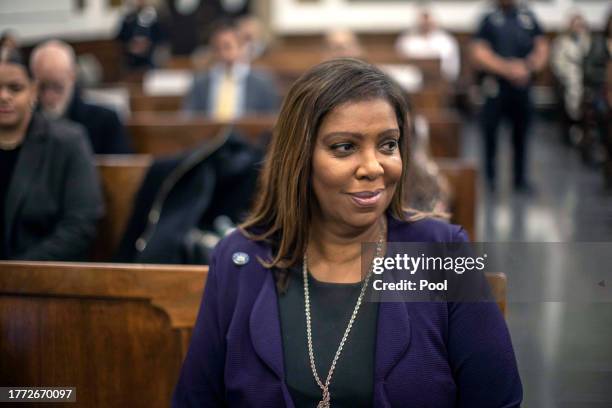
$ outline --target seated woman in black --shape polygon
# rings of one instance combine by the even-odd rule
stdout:
[[[27,68],[16,51],[2,48],[0,55],[0,259],[55,260],[61,261],[82,259],[86,255],[90,245],[95,236],[97,223],[103,214],[103,205],[100,184],[93,162],[91,151],[82,128],[61,121],[51,122],[32,112],[36,96],[36,85]]]

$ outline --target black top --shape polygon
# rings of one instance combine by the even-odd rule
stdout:
[[[20,145],[16,148],[11,150],[4,150],[0,149],[0,259],[6,259],[5,246],[5,233],[4,235],[5,224],[4,219],[5,205],[9,187],[12,176],[20,151]]]
[[[104,212],[104,205],[99,179],[88,142],[81,126],[62,120],[48,120],[35,111],[32,117],[10,180],[12,185],[5,198],[4,222],[11,236],[5,237],[6,258],[17,260],[56,261],[74,261],[86,259],[90,246],[96,235],[98,223]]]
[[[332,407],[371,407],[373,399],[373,393],[375,350],[378,303],[368,302],[366,293],[353,327],[338,361],[330,386]],[[301,266],[290,270],[288,289],[285,293],[278,296],[285,368],[285,379],[290,393],[296,407],[314,407],[321,399],[322,393],[314,379],[308,356],[302,270]],[[310,275],[309,282],[313,347],[319,378],[324,383],[330,368],[332,361],[349,321],[361,289],[362,283],[346,284],[328,283],[317,281]]]

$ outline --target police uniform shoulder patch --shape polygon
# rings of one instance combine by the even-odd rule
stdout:
[[[246,265],[249,262],[250,258],[248,254],[244,252],[236,252],[232,254],[232,260],[235,265],[240,266]]]

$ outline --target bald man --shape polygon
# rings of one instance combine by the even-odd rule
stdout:
[[[30,68],[39,86],[39,108],[46,117],[53,119],[66,119],[83,125],[87,132],[94,154],[119,154],[131,152],[125,130],[116,113],[110,109],[84,102],[81,97],[79,88],[76,83],[77,76],[76,59],[73,49],[67,44],[60,41],[52,40],[39,45],[34,49],[30,58]]]

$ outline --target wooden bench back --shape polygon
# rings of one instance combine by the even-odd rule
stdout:
[[[131,135],[135,151],[140,154],[150,154],[156,156],[165,156],[179,153],[195,147],[205,141],[213,138],[228,126],[233,126],[241,135],[254,144],[259,145],[263,142],[262,136],[271,133],[277,119],[273,116],[244,117],[232,122],[223,122],[199,116],[193,117],[180,114],[144,112],[131,117],[127,124],[128,131]]]
[[[109,261],[120,242],[131,213],[136,194],[153,160],[150,155],[97,155],[96,160],[97,167],[101,178],[106,209],[106,214],[99,227],[99,235],[94,246],[93,259],[100,261]],[[459,160],[441,159],[436,161],[441,171],[447,178],[450,184],[453,196],[451,207],[452,216],[451,221],[464,227],[471,239],[475,241],[475,218],[477,198],[477,166],[471,162]]]
[[[207,267],[183,266],[86,264],[34,262],[0,262],[0,383],[4,386],[76,386],[78,407],[168,407],[188,345],[205,282]]]
[[[435,158],[448,158],[457,159],[461,157],[462,137],[462,129],[463,125],[460,116],[452,110],[442,109],[435,109],[433,110],[421,110],[417,113],[426,119],[429,129],[429,146],[431,156]]]
[[[152,157],[148,155],[96,155],[96,164],[101,180],[106,212],[105,216],[99,225],[98,234],[93,251],[93,259],[100,261],[109,261],[120,242],[133,208],[135,197],[152,162]]]
[[[172,155],[190,149],[215,136],[225,127],[231,125],[248,140],[257,145],[262,145],[262,135],[271,134],[276,120],[275,116],[244,117],[230,123],[222,122],[201,116],[191,117],[178,113],[142,112],[132,116],[126,124],[132,140],[135,151],[140,154],[150,154],[156,156]],[[434,158],[459,158],[461,153],[461,136],[462,122],[458,115],[451,111],[423,110],[420,114],[424,116],[428,122],[429,128],[430,152]]]
[[[462,226],[466,231],[472,241],[476,241],[476,205],[478,201],[477,192],[477,183],[478,169],[476,164],[472,162],[464,160],[448,159],[438,159],[436,161],[442,173],[448,180],[451,188],[452,200],[450,207],[451,217],[451,222]]]

